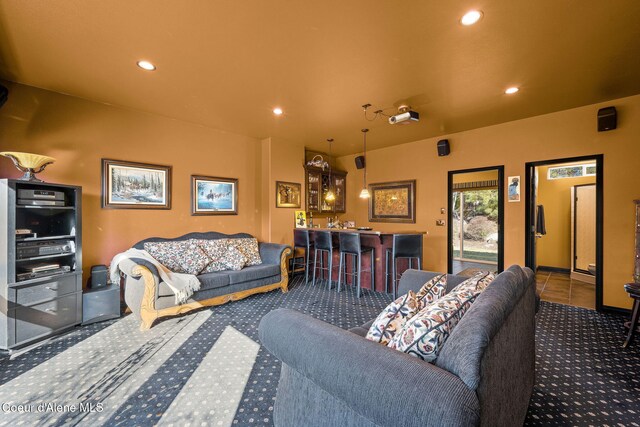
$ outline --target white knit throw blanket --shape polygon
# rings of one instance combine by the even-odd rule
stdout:
[[[138,258],[146,260],[155,266],[159,273],[160,277],[169,287],[175,295],[176,304],[185,304],[193,294],[200,289],[201,284],[195,275],[173,272],[160,263],[150,255],[147,251],[133,248],[118,254],[111,260],[110,271],[111,283],[119,283],[120,273],[119,263],[125,259]]]

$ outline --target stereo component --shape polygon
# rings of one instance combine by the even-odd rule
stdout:
[[[35,199],[58,200],[65,201],[64,192],[48,190],[34,189],[18,189],[18,199]]]
[[[363,169],[365,166],[365,157],[363,156],[359,156],[355,157],[355,164],[357,169]]]
[[[22,259],[43,256],[74,253],[75,243],[70,240],[59,240],[57,241],[51,241],[23,242],[17,243],[17,259]]]
[[[63,274],[68,272],[72,269],[68,266],[60,266],[56,264],[57,267],[53,268],[46,268],[49,266],[41,267],[45,269],[38,269],[38,267],[34,267],[30,270],[38,270],[36,271],[29,271],[17,274],[17,281],[23,281],[43,277],[47,277],[55,275]]]
[[[28,206],[65,206],[65,202],[63,201],[49,200],[38,200],[22,199],[18,199],[17,203],[19,204],[17,205]]]

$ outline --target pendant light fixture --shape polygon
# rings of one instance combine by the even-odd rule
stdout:
[[[365,161],[364,160],[363,179],[363,187],[360,193],[359,197],[363,199],[367,199],[371,196],[368,190],[366,180],[366,176],[367,164],[368,162],[366,158],[366,135],[369,130],[369,129],[364,128],[366,129],[362,129],[364,146],[364,152],[363,156]]]
[[[329,163],[329,185],[328,190],[325,196],[325,200],[329,202],[331,202],[335,200],[335,195],[333,190],[332,179],[331,162],[327,162]],[[329,158],[328,160],[332,161],[332,145],[333,139],[331,138],[329,139],[327,139],[327,140],[329,144]]]

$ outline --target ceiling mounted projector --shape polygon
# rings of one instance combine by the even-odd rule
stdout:
[[[409,106],[400,106],[398,109],[398,114],[391,116],[388,120],[390,124],[408,124],[415,120],[415,122],[419,121],[419,113],[411,110]]]

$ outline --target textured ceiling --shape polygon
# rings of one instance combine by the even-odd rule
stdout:
[[[201,1],[155,0],[0,0],[0,78],[101,102],[142,110],[259,138],[280,137],[314,148],[327,151],[326,138],[335,138],[334,153],[345,154],[361,150],[361,128],[369,126],[368,147],[377,148],[518,119],[640,93],[640,0],[587,0],[415,1],[363,0],[310,2],[290,0]],[[396,105],[407,102],[422,115],[420,122],[406,126],[390,125],[384,120],[366,121],[360,106],[367,102],[392,114]],[[470,8],[482,9],[485,17],[473,27],[463,27],[457,20]],[[134,65],[138,59],[147,59],[158,65],[156,72],[144,72]],[[510,96],[502,94],[506,86],[521,86],[520,93]],[[280,105],[286,114],[276,119],[270,111]]]

